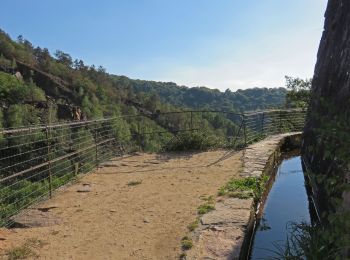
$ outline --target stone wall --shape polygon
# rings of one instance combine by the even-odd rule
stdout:
[[[330,153],[334,152],[334,156],[330,159],[329,152],[326,152],[327,143],[331,137],[338,143],[336,149],[341,149],[345,150],[350,148],[350,140],[343,137],[342,132],[350,134],[350,29],[350,0],[329,0],[325,16],[324,30],[318,52],[311,92],[312,96],[307,118],[303,140],[303,158],[305,162],[313,172],[320,175],[323,174],[328,177],[337,174],[341,171],[338,166],[342,163],[336,155],[336,150]],[[317,187],[316,192],[316,199],[321,209],[328,209],[327,201],[323,187]],[[350,195],[343,193],[344,205],[350,210]],[[349,177],[348,169],[343,169],[345,176]]]

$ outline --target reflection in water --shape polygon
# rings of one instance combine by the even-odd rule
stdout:
[[[271,228],[268,224],[266,218],[263,216],[260,221],[259,226],[257,227],[259,231],[262,231],[271,229]]]
[[[276,255],[272,252],[276,250],[276,245],[280,245],[283,246],[287,237],[288,224],[295,222],[299,223],[303,221],[308,223],[310,222],[309,203],[306,191],[304,176],[302,168],[300,155],[289,159],[284,159],[278,169],[275,181],[268,196],[264,209],[263,215],[259,223],[255,233],[251,253],[251,259],[268,259]]]

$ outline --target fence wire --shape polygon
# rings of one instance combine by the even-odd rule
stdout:
[[[95,120],[7,129],[0,130],[0,226],[11,226],[13,222],[13,216],[41,199],[51,197],[53,192],[59,187],[75,179],[81,174],[85,174],[97,168],[102,163],[113,157],[119,156],[136,151],[146,151],[161,152],[166,150],[170,143],[175,142],[180,134],[195,132],[206,132],[211,139],[219,140],[217,147],[233,149],[240,149],[269,135],[286,132],[302,130],[305,118],[305,112],[298,110],[273,110],[247,113],[243,114],[218,111],[187,111],[125,116]]]

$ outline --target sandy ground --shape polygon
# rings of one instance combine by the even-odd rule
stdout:
[[[203,203],[203,197],[217,194],[218,188],[228,181],[231,177],[238,175],[241,165],[240,158],[242,153],[230,153],[226,151],[210,151],[212,152],[175,154],[141,154],[119,158],[110,161],[103,167],[91,174],[83,177],[75,184],[70,186],[59,192],[50,200],[43,202],[38,206],[57,206],[49,211],[61,220],[61,224],[47,227],[0,230],[0,247],[1,253],[6,260],[4,253],[14,247],[22,245],[31,241],[31,247],[39,259],[178,259],[181,252],[180,247],[181,238],[187,233],[187,225],[195,220],[197,207]],[[77,192],[84,184],[89,184],[89,192]],[[142,182],[137,185],[130,185],[130,182]]]

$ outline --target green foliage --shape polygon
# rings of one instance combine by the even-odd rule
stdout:
[[[3,127],[3,123],[2,125],[3,119],[3,113],[1,107],[0,110],[0,129],[4,128]]]
[[[35,108],[36,107],[24,103],[31,102],[37,102],[46,100],[45,92],[41,89],[31,82],[27,84],[19,80],[13,76],[3,72],[0,72],[0,100],[4,101],[8,104],[8,108],[5,111],[5,117],[1,119],[4,120],[4,125],[8,127],[13,127],[26,125],[37,124],[40,122],[39,114],[39,110]]]
[[[310,101],[310,92],[312,79],[305,79],[305,80],[298,78],[294,78],[287,76],[285,76],[286,82],[286,86],[289,91],[286,96],[286,106],[295,108],[296,107],[302,108],[306,108],[308,105]]]
[[[306,147],[306,151],[310,154],[313,154],[315,158],[322,158],[322,168],[316,172],[310,170],[308,173],[312,186],[321,187],[323,195],[323,201],[325,209],[321,217],[324,226],[316,226],[317,237],[322,240],[322,244],[325,248],[332,249],[336,256],[332,259],[341,259],[345,249],[349,250],[350,240],[350,213],[349,209],[344,208],[344,201],[343,196],[346,192],[350,192],[350,183],[346,181],[349,171],[350,153],[349,155],[350,134],[348,130],[350,126],[349,117],[345,114],[339,114],[333,106],[323,100],[320,107],[327,110],[332,116],[326,117],[318,112],[310,114],[313,119],[318,121],[318,128],[313,129],[317,141],[310,146]]]
[[[208,133],[206,132],[198,131],[194,131],[192,132],[184,132],[177,135],[167,144],[166,149],[168,151],[178,151],[201,150],[207,150],[211,148],[216,148],[214,147],[219,146],[219,142],[215,136],[208,135]]]
[[[25,100],[35,102],[46,101],[46,96],[44,91],[36,86],[35,84],[31,82],[28,86],[28,93]]]
[[[121,102],[136,109],[149,112],[177,110],[181,108],[187,108],[238,111],[277,107],[282,106],[286,95],[286,90],[282,88],[278,89],[259,89],[239,90],[235,92],[228,91],[222,92],[203,87],[189,88],[169,82],[161,82],[133,80],[123,76],[109,75],[103,67],[88,66],[81,60],[73,60],[70,54],[57,50],[53,58],[46,48],[35,47],[27,40],[22,37],[17,41],[13,41],[5,32],[0,30],[0,66],[8,73],[15,72],[15,68],[21,72],[25,81],[29,81],[34,72],[35,85],[44,90],[50,90],[52,98],[57,100],[62,98],[75,105],[80,106],[89,118],[95,118],[103,116],[110,116],[110,107]],[[216,118],[215,129],[222,123]],[[39,95],[42,101],[43,97],[35,90],[34,96]]]
[[[182,249],[184,250],[188,250],[192,248],[193,247],[193,243],[191,239],[189,237],[185,236],[186,237],[183,237],[181,241]]]
[[[221,196],[227,195],[231,197],[235,197],[243,199],[253,197],[255,201],[258,201],[261,197],[264,190],[269,177],[265,175],[259,178],[257,177],[250,177],[239,179],[234,179],[230,180],[227,184],[220,188],[219,193],[217,193]]]
[[[55,52],[55,56],[57,60],[57,61],[67,66],[72,67],[73,63],[71,56],[68,54],[63,52],[63,51],[58,50]]]
[[[215,209],[215,206],[211,203],[207,202],[207,203],[200,205],[197,210],[197,213],[201,215],[205,214]]]
[[[7,71],[11,69],[12,68],[12,64],[11,60],[6,59],[3,55],[2,53],[0,56],[0,68],[1,68],[5,71]]]
[[[2,72],[0,72],[0,99],[8,101],[11,104],[15,104],[23,100],[28,96],[29,92],[29,90],[27,86],[21,82],[15,77],[6,73]]]
[[[31,249],[34,248],[39,248],[43,247],[46,243],[36,238],[29,238],[31,239],[27,239],[25,243],[21,246],[17,246],[6,251],[6,255],[8,260],[25,259],[32,257],[30,258],[36,258],[39,256]]]
[[[128,123],[122,118],[120,117],[118,117],[114,120],[113,121],[112,126],[115,137],[121,143],[130,141],[131,137],[131,134]]]
[[[82,111],[86,114],[88,118],[94,119],[95,118],[99,118],[103,117],[103,113],[100,107],[100,105],[98,99],[93,95],[91,99],[87,96],[84,96],[83,100],[82,101]]]
[[[95,142],[93,134],[89,129],[79,128],[71,133],[71,138],[76,141],[72,144],[72,149],[75,151],[81,149],[85,149],[85,151],[78,157],[79,161],[83,162],[79,170],[79,173],[82,172],[84,173],[89,171],[90,170],[95,166],[96,162],[95,146]]]
[[[6,254],[9,260],[25,259],[31,257],[36,257],[36,255],[32,249],[25,245],[23,246],[21,246],[13,248],[12,249],[7,251]]]
[[[315,224],[293,223],[289,231],[287,242],[283,245],[276,245],[275,259],[345,259],[349,251],[350,241],[350,211],[344,207],[344,200],[343,195],[350,190],[350,185],[346,178],[349,171],[350,153],[349,155],[350,134],[348,130],[350,126],[349,114],[344,113],[340,113],[338,108],[323,99],[318,99],[318,110],[311,109],[309,113],[309,120],[313,121],[317,127],[312,128],[312,133],[305,133],[304,142],[304,156],[312,156],[312,160],[317,163],[312,165],[312,169],[307,169],[307,176],[311,187],[318,190],[316,199],[318,206],[322,206],[320,216],[322,224]]]
[[[131,83],[135,92],[139,94],[157,93],[160,101],[170,104],[174,106],[179,106],[197,109],[219,110],[230,111],[244,111],[279,107],[283,106],[285,100],[285,96],[287,92],[285,88],[274,88],[270,89],[266,88],[255,88],[233,92],[228,90],[223,93],[216,89],[211,89],[204,87],[188,88],[183,86],[179,86],[171,82],[157,82],[151,81],[133,80]]]
[[[190,223],[187,227],[189,231],[194,231],[199,225],[199,219],[197,218],[196,220]]]
[[[204,150],[224,146],[229,138],[237,133],[238,127],[233,119],[226,115],[217,113],[188,113],[157,116],[159,111],[164,112],[184,110],[190,108],[238,111],[281,106],[286,94],[286,89],[257,89],[220,92],[203,87],[197,88],[189,88],[170,83],[135,80],[122,76],[109,75],[103,67],[88,66],[81,60],[73,60],[70,55],[62,51],[57,51],[54,58],[46,48],[35,47],[21,36],[14,42],[6,33],[0,30],[0,92],[0,101],[2,105],[0,113],[0,127],[15,127],[51,123],[70,118],[58,118],[60,105],[80,108],[88,120],[104,117],[114,117],[113,122],[108,126],[98,123],[96,127],[103,127],[105,133],[111,133],[116,140],[111,146],[130,151],[138,148],[144,151],[160,151],[164,148],[172,151],[195,150]],[[98,162],[94,145],[96,136],[87,128],[61,130],[62,137],[58,137],[58,130],[52,130],[52,147],[50,156],[54,158],[83,149],[83,152],[52,165],[52,187],[56,188],[73,179],[76,174],[89,172]],[[22,182],[11,189],[0,187],[5,199],[1,200],[1,219],[4,219],[48,193],[48,175],[44,174]],[[11,140],[3,140],[5,145],[14,145],[22,143],[35,143],[35,147],[23,146],[14,151],[19,153],[35,148],[40,149],[45,145],[41,140],[46,140],[41,134],[34,138],[24,136]],[[35,154],[26,154],[18,160],[25,163],[34,158]],[[13,75],[17,71],[21,72],[23,79],[19,80]],[[208,207],[204,210],[210,210],[212,204],[207,201]],[[180,132],[185,129],[192,129],[193,132]],[[12,169],[14,173],[22,169],[18,167]],[[47,157],[41,156],[40,162],[44,162]],[[138,114],[144,114],[144,117],[132,117]],[[21,166],[31,167],[30,163]],[[80,141],[71,143],[72,139]]]
[[[10,105],[6,113],[6,119],[7,127],[18,127],[28,125],[34,125],[39,123],[40,121],[38,114],[38,112],[33,106],[27,105]]]
[[[159,107],[160,99],[159,101],[159,96],[155,93],[152,94],[145,99],[145,108],[149,110],[150,112],[155,113],[158,107]]]
[[[272,254],[270,259],[310,259],[314,260],[325,259],[341,259],[341,249],[337,247],[332,243],[331,244],[328,237],[329,233],[324,228],[313,225],[306,223],[291,223],[288,227],[288,233],[287,238],[285,244],[281,244],[277,242],[274,245],[275,249],[271,252]]]

